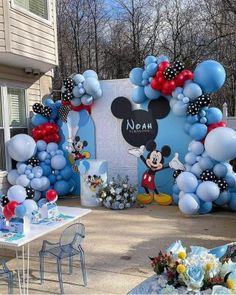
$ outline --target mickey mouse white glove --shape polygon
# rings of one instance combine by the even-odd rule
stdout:
[[[176,170],[180,170],[184,171],[185,169],[184,165],[180,162],[178,158],[179,156],[178,152],[177,154],[176,152],[175,155],[173,159],[169,162],[169,167],[170,167]]]
[[[129,148],[128,153],[138,158],[139,157],[144,154],[145,146],[143,145],[141,146],[139,147],[141,148],[136,148],[130,149]]]

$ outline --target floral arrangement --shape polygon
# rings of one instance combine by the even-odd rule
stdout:
[[[102,204],[107,208],[115,209],[116,210],[120,210],[131,207],[135,204],[136,198],[135,194],[137,190],[137,186],[134,186],[129,183],[129,177],[127,176],[126,175],[123,179],[122,177],[118,175],[116,179],[114,178],[109,182],[102,185],[98,191],[97,196],[97,197]]]
[[[230,258],[226,257],[220,260],[214,255],[210,253],[210,250],[202,247],[190,246],[191,250],[188,254],[183,246],[182,247],[181,241],[177,241],[170,246],[165,253],[159,252],[158,256],[151,258],[153,268],[158,276],[156,284],[154,289],[157,294],[196,294],[194,293],[203,294],[215,295],[222,294],[236,294],[236,264]]]

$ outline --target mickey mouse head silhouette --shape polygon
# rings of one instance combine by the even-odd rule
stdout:
[[[169,102],[166,98],[162,96],[155,100],[151,100],[148,105],[148,111],[140,109],[136,110],[132,110],[132,106],[130,100],[125,97],[118,97],[112,102],[111,109],[112,113],[116,118],[123,119],[121,127],[122,133],[125,140],[131,145],[135,147],[139,147],[146,144],[150,140],[154,140],[158,133],[158,126],[157,119],[162,119],[168,116],[170,109]]]

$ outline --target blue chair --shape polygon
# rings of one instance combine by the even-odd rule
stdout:
[[[13,272],[9,270],[9,269],[6,264],[6,262],[2,259],[0,257],[0,278],[7,278],[8,282],[8,292],[9,294],[13,294]]]
[[[44,279],[44,256],[54,256],[57,260],[57,266],[58,278],[60,285],[61,294],[64,294],[63,282],[62,277],[62,268],[61,264],[63,259],[68,258],[69,260],[69,272],[72,273],[73,269],[73,258],[76,254],[80,257],[80,261],[82,272],[84,285],[87,286],[87,279],[85,263],[85,257],[84,252],[81,246],[82,241],[85,237],[85,229],[84,225],[80,223],[76,223],[71,225],[65,229],[61,235],[60,239],[58,243],[52,243],[48,241],[44,240],[41,251],[39,252],[40,262],[40,278],[42,283]]]

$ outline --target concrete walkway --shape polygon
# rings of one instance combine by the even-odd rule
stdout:
[[[175,206],[165,207],[161,207],[157,205],[149,205],[143,208],[137,208],[121,211],[108,210],[104,208],[94,209],[91,214],[85,216],[82,220],[86,227],[86,238],[84,244],[84,248],[86,255],[86,262],[89,282],[86,288],[82,286],[82,278],[79,267],[79,263],[75,261],[74,273],[70,276],[68,273],[67,260],[64,264],[64,288],[66,294],[125,294],[138,284],[153,274],[148,256],[153,256],[157,254],[160,249],[164,250],[169,244],[176,240],[180,239],[188,246],[193,244],[211,248],[220,245],[231,242],[236,240],[236,213],[229,212],[221,209],[205,216],[187,217],[183,216]],[[30,277],[30,287],[29,294],[59,294],[59,285],[57,279],[55,260],[46,260],[45,284],[40,285],[39,280],[39,275],[38,252],[42,244],[42,239],[31,244]],[[14,253],[8,250],[1,250],[1,256],[3,256],[8,260],[8,264],[11,269],[16,269],[16,261],[13,257]],[[76,199],[60,200],[60,205],[73,206],[80,206]],[[61,230],[43,238],[53,241],[58,241]],[[0,294],[6,293],[6,283],[1,281],[0,284]],[[15,282],[14,293],[19,294],[17,286],[17,277],[15,277]]]

